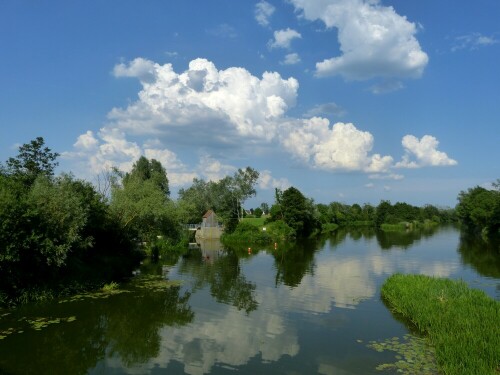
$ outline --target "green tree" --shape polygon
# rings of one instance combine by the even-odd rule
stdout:
[[[389,218],[391,214],[392,206],[390,202],[384,200],[379,203],[379,204],[376,209],[375,222],[376,227],[379,228],[382,224],[387,223]]]
[[[261,208],[259,207],[254,210],[254,214],[256,218],[260,218],[262,216],[263,212]]]
[[[114,186],[112,190],[112,195],[110,207],[112,211],[118,218],[124,228],[132,233],[143,241],[152,241],[159,235],[163,235],[177,240],[179,237],[179,228],[176,213],[175,204],[169,200],[162,189],[158,186],[154,180],[142,180],[138,178],[130,178],[120,186]]]
[[[13,158],[9,158],[6,163],[6,173],[22,180],[28,186],[32,184],[38,176],[42,175],[48,177],[52,177],[58,164],[55,160],[60,155],[57,153],[53,153],[50,148],[44,146],[45,143],[43,137],[37,137],[36,139],[19,147],[19,152],[17,156]]]
[[[127,236],[112,235],[110,229],[114,229],[113,225],[108,225],[106,207],[89,183],[76,180],[71,175],[63,175],[54,179],[40,175],[29,189],[19,189],[23,182],[17,179],[4,176],[0,178],[0,250],[0,271],[2,275],[1,288],[15,294],[18,289],[35,284],[40,285],[61,278],[70,263],[81,263],[89,259],[89,250],[107,248],[99,242],[104,238],[115,246],[125,243],[113,240]],[[125,250],[120,245],[119,250]]]
[[[490,190],[477,186],[459,193],[458,200],[459,202],[456,207],[456,211],[460,221],[467,229],[472,230],[481,231],[486,234],[497,235],[500,228],[500,191],[496,190]]]
[[[125,174],[123,179],[123,183],[126,184],[130,181],[136,179],[143,181],[152,181],[166,196],[170,196],[169,183],[167,176],[167,172],[160,162],[154,159],[148,160],[146,157],[142,156],[134,163],[131,172]]]
[[[319,220],[316,214],[313,202],[309,200],[297,189],[292,186],[283,192],[281,199],[281,205],[283,213],[284,222],[293,229],[294,229],[298,237],[307,237],[311,235],[313,231],[319,228]]]

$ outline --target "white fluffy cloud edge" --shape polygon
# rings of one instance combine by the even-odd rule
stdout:
[[[240,155],[245,147],[266,149],[287,155],[313,169],[328,171],[351,171],[383,176],[401,176],[390,172],[395,168],[417,168],[427,166],[451,166],[458,163],[437,149],[439,142],[434,136],[426,135],[419,139],[412,135],[405,135],[402,140],[404,154],[400,162],[395,162],[392,156],[373,153],[374,139],[373,134],[358,129],[354,124],[339,122],[333,124],[325,117],[297,118],[287,116],[286,112],[295,105],[298,93],[299,83],[293,76],[285,80],[278,72],[265,72],[258,78],[242,67],[232,67],[219,71],[212,62],[200,58],[190,61],[187,71],[176,73],[170,63],[162,65],[143,58],[137,58],[132,61],[115,65],[113,72],[116,77],[133,77],[140,81],[142,88],[138,94],[138,99],[124,108],[113,108],[108,114],[108,121],[98,132],[88,131],[78,137],[71,151],[63,152],[63,157],[79,166],[77,174],[87,176],[94,175],[113,166],[127,172],[141,155],[159,160],[165,166],[172,186],[183,186],[190,183],[195,176],[215,180],[235,171],[236,167],[224,164],[213,156],[222,148]],[[172,146],[183,143],[194,149],[203,149],[196,165],[186,165],[173,150]],[[285,187],[291,184],[284,178],[274,178],[269,170],[262,171],[259,186],[263,188]]]
[[[364,80],[376,77],[395,78],[420,78],[429,60],[428,55],[423,51],[415,36],[419,30],[418,25],[409,21],[406,17],[398,14],[392,6],[383,6],[380,0],[290,0],[299,16],[308,21],[321,21],[327,29],[337,28],[338,32],[337,43],[339,44],[341,55],[316,62],[316,76],[321,77],[339,75],[348,80]]]

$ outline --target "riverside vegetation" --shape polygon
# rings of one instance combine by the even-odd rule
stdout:
[[[481,291],[469,288],[464,282],[441,279],[420,275],[407,275],[395,274],[386,281],[382,288],[382,296],[395,313],[407,319],[422,333],[428,336],[430,343],[434,346],[438,365],[444,374],[463,375],[478,375],[497,374],[500,369],[500,302],[493,300]]]
[[[267,214],[263,225],[252,225],[242,220],[242,207],[246,199],[254,195],[259,173],[249,167],[217,182],[194,179],[190,187],[180,190],[178,200],[172,200],[166,171],[159,161],[140,157],[128,173],[113,169],[98,176],[95,184],[77,179],[70,174],[54,175],[58,154],[46,147],[42,136],[20,147],[18,155],[10,158],[0,168],[0,270],[3,276],[0,282],[0,304],[15,303],[46,299],[87,289],[99,288],[106,283],[127,277],[139,258],[138,244],[144,254],[157,256],[168,253],[181,253],[187,250],[188,234],[182,228],[187,223],[196,223],[208,209],[213,209],[225,224],[224,243],[270,243],[308,237],[335,231],[338,227],[370,225],[383,230],[406,230],[452,222],[458,218],[468,230],[490,236],[498,234],[500,224],[499,181],[493,190],[477,187],[461,193],[456,210],[432,206],[416,207],[406,203],[382,201],[378,206],[340,203],[316,204],[293,186],[283,191],[276,189],[275,201],[271,208],[264,202],[255,212],[259,217],[265,209]]]

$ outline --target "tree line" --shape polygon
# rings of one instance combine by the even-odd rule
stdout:
[[[372,225],[380,229],[385,225],[452,222],[458,217],[465,227],[484,233],[498,233],[500,220],[500,179],[493,190],[476,187],[460,194],[456,211],[428,205],[419,208],[406,203],[383,201],[377,206],[339,203],[317,204],[294,187],[275,191],[275,202],[270,207],[266,204],[261,205],[261,210],[266,212],[266,226],[268,230],[264,236],[242,220],[244,201],[256,194],[255,186],[260,174],[250,167],[239,169],[232,175],[215,182],[196,178],[189,187],[180,190],[176,201],[170,197],[169,181],[164,166],[157,160],[140,157],[128,173],[113,169],[100,175],[96,184],[76,178],[70,174],[54,175],[59,154],[46,147],[43,137],[39,137],[19,147],[19,153],[0,166],[0,302],[36,299],[55,290],[63,293],[127,276],[138,260],[138,247],[150,254],[187,250],[188,233],[185,229],[186,223],[199,223],[204,213],[210,209],[215,211],[225,226],[225,233],[245,237],[250,232],[254,238],[269,242],[283,239],[308,237],[343,226]]]

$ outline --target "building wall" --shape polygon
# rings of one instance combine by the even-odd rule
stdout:
[[[212,239],[216,239],[220,238],[222,233],[222,229],[218,227],[201,227],[201,228],[197,230],[195,236],[197,237],[195,238]]]

